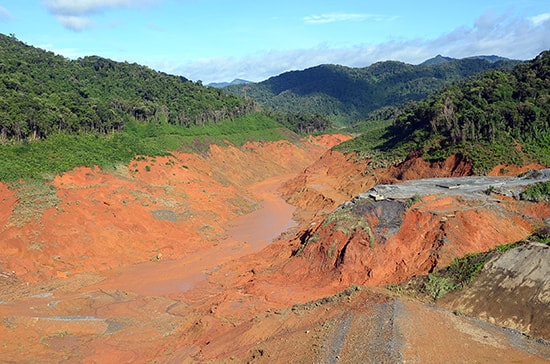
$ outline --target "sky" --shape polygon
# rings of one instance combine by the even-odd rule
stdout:
[[[0,33],[12,35],[27,44],[54,52],[70,59],[94,55],[144,65],[156,70],[185,77],[204,84],[241,79],[258,82],[287,71],[300,70],[326,63],[357,67],[365,67],[379,61],[394,60],[416,64],[439,54],[456,58],[480,55],[497,55],[514,59],[527,60],[550,48],[550,0],[313,0],[31,0],[0,0]]]

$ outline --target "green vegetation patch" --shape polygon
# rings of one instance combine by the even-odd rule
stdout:
[[[15,189],[19,203],[16,204],[10,217],[9,224],[20,227],[32,221],[39,221],[45,209],[56,207],[62,201],[58,198],[56,189],[54,186],[40,182],[34,181],[15,183],[11,188]],[[36,245],[33,249],[38,249],[42,246]]]
[[[12,181],[49,178],[78,166],[99,166],[103,168],[126,163],[138,155],[152,156],[165,155],[174,150],[206,153],[212,143],[241,145],[249,140],[262,141],[286,139],[292,134],[286,127],[303,132],[319,131],[329,126],[328,119],[314,116],[309,117],[262,114],[254,101],[225,93],[221,90],[190,81],[182,77],[155,71],[141,65],[115,61],[95,56],[71,60],[25,44],[14,37],[0,34],[0,150],[0,181]]]
[[[373,249],[375,242],[375,236],[365,217],[365,214],[372,209],[373,202],[367,199],[359,199],[356,203],[348,204],[340,207],[336,209],[326,217],[322,224],[325,226],[333,226],[334,231],[338,231],[348,235],[360,231],[364,234],[367,234],[369,238],[369,246]]]
[[[338,208],[328,215],[324,221],[323,225],[329,225],[334,224],[334,230],[339,231],[345,234],[349,234],[360,229],[367,230],[371,230],[365,218],[359,214],[355,213],[356,210],[351,206],[345,206]]]
[[[468,254],[463,257],[455,258],[448,267],[442,269],[423,277],[415,277],[404,283],[388,285],[387,288],[397,294],[405,294],[420,297],[427,297],[435,302],[451,291],[462,289],[468,286],[474,281],[490,259],[512,249],[516,248],[529,242],[537,242],[550,245],[550,228],[546,227],[535,232],[530,236],[527,239],[507,244],[499,245],[494,248],[484,252]]]
[[[128,121],[126,130],[104,135],[96,133],[80,133],[74,134],[58,133],[42,140],[18,142],[0,145],[0,180],[11,182],[21,180],[39,180],[48,179],[79,166],[99,166],[103,168],[109,168],[121,163],[126,164],[139,155],[155,156],[160,155],[168,155],[171,151],[180,150],[194,152],[206,152],[212,143],[224,144],[229,143],[239,146],[250,140],[263,141],[286,139],[288,133],[282,132],[280,124],[263,114],[257,113],[205,126],[181,127],[164,122],[152,123],[141,123],[134,121]]]
[[[497,246],[490,250],[485,252],[468,254],[463,257],[454,259],[449,266],[434,273],[429,275],[422,288],[424,292],[435,301],[439,299],[449,292],[454,290],[461,289],[471,284],[482,270],[488,261],[497,254],[501,254],[509,250],[525,244],[528,241],[520,241],[512,243]]]
[[[521,193],[520,198],[523,200],[533,201],[537,202],[544,201],[550,201],[550,182],[541,182],[529,186],[525,191]]]
[[[451,291],[456,289],[456,285],[451,278],[447,277],[442,277],[438,275],[433,274],[429,274],[426,281],[424,283],[423,289],[426,294],[436,301],[442,297],[447,293]]]
[[[144,121],[157,120],[180,126],[199,126],[227,119],[233,119],[256,110],[257,106],[250,100],[226,94],[218,89],[203,86],[200,82],[194,83],[182,77],[155,71],[141,65],[115,61],[95,56],[71,60],[25,44],[15,38],[0,34],[0,134],[0,140],[13,140],[42,139],[56,133],[95,132],[104,134],[114,131],[122,131],[129,119]]]
[[[494,70],[447,86],[439,92],[434,94],[423,100],[410,103],[393,114],[391,124],[379,124],[369,121],[362,126],[361,136],[336,148],[346,153],[354,152],[361,156],[386,162],[403,160],[411,151],[419,151],[424,159],[435,161],[442,160],[453,154],[460,154],[473,164],[474,172],[478,174],[485,174],[499,164],[510,164],[521,165],[525,163],[536,162],[550,166],[550,80],[548,76],[550,69],[550,51],[545,51],[533,60],[517,66],[511,71]]]
[[[346,154],[355,153],[364,158],[372,158],[381,156],[380,148],[388,141],[388,130],[392,123],[391,120],[383,120],[379,121],[362,122],[357,124],[352,128],[347,129],[357,135],[357,136],[334,147],[333,149]]]

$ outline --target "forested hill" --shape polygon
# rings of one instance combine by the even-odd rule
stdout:
[[[247,114],[255,107],[252,101],[226,94],[220,90],[192,82],[184,78],[155,71],[140,65],[114,61],[94,56],[71,60],[25,44],[13,37],[0,34],[0,140],[24,140],[30,138],[43,138],[59,131],[69,132],[92,131],[104,133],[123,129],[127,120],[149,121],[153,120],[166,121],[171,124],[184,126],[201,125],[209,121],[215,121]]]
[[[458,59],[450,57],[446,57],[441,55],[438,55],[421,63],[423,65],[432,65],[444,63],[448,62],[457,61]],[[488,56],[481,55],[483,56],[478,56],[468,57],[468,59],[483,59],[489,61],[489,62],[508,61],[508,59],[506,58],[494,55],[486,55]]]
[[[432,142],[432,150],[474,142],[497,142],[502,143],[519,142],[527,148],[531,144],[546,140],[550,144],[550,51],[545,51],[533,60],[518,66],[511,72],[496,71],[489,72],[480,77],[469,79],[461,83],[450,85],[440,92],[407,108],[396,120],[392,129],[396,139],[401,143],[421,136]]]
[[[287,72],[259,83],[228,86],[225,90],[230,93],[251,98],[268,109],[301,113],[319,113],[327,116],[336,123],[347,124],[366,119],[371,112],[384,107],[400,105],[408,101],[421,100],[446,84],[482,72],[494,69],[511,69],[519,61],[501,60],[495,62],[482,58],[469,58],[467,59],[448,59],[448,61],[416,65],[393,61],[380,62],[364,68],[353,68],[337,65],[322,65],[301,71]]]
[[[419,151],[425,159],[441,159],[458,152],[473,162],[477,173],[484,173],[499,164],[514,164],[521,165],[527,162],[537,162],[550,167],[550,51],[545,51],[532,60],[521,64],[510,71],[495,70],[449,85],[424,100],[410,104],[401,110],[401,114],[394,119],[393,124],[387,128],[364,134],[351,142],[340,146],[341,150],[371,153],[375,152],[402,157],[412,151]]]

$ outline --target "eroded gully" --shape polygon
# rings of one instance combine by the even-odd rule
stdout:
[[[251,213],[241,216],[230,223],[227,229],[227,236],[214,247],[191,253],[183,258],[176,260],[166,260],[158,262],[144,262],[125,268],[116,274],[109,273],[104,281],[95,286],[87,287],[87,291],[96,288],[107,290],[116,289],[131,291],[141,295],[160,295],[175,294],[190,290],[199,283],[205,281],[209,272],[215,271],[224,263],[261,250],[269,244],[281,233],[296,225],[292,217],[295,209],[279,196],[276,189],[293,175],[283,175],[269,178],[250,187],[250,191],[260,203],[261,207]]]

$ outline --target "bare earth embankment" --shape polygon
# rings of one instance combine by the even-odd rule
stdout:
[[[408,174],[414,164],[414,178],[466,175],[469,167],[457,159],[429,167],[416,159],[407,161],[408,165],[374,174],[362,174],[366,166],[336,152],[322,153],[346,137],[337,136],[305,140],[296,146],[286,142],[247,145],[243,148],[213,146],[207,156],[176,153],[171,157],[143,158],[112,172],[83,168],[57,177],[47,189],[29,186],[17,191],[0,184],[1,213],[0,304],[0,328],[1,362],[138,363],[251,362],[266,363],[399,362],[416,363],[509,362],[542,363],[550,361],[550,346],[515,331],[391,294],[383,288],[347,288],[352,284],[372,286],[396,282],[445,264],[454,256],[522,238],[541,225],[550,214],[549,205],[521,202],[500,194],[471,199],[449,194],[449,187],[425,196],[413,206],[389,209],[402,215],[387,216],[383,205],[350,203],[352,224],[337,226],[324,219],[335,207],[382,182],[392,182]],[[299,209],[286,203],[279,191]]]

